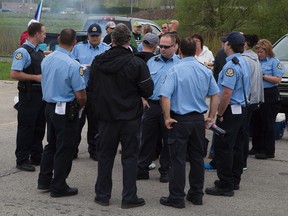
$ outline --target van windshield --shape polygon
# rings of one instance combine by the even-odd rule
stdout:
[[[287,35],[280,40],[282,41],[280,41],[273,47],[273,51],[274,51],[276,57],[281,61],[288,61],[288,51],[287,53],[288,47],[288,37]]]

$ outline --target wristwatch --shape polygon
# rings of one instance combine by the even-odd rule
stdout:
[[[217,113],[217,119],[222,118],[224,117],[222,115],[218,115]]]
[[[223,116],[218,114],[217,113],[217,118],[221,123],[223,120]]]

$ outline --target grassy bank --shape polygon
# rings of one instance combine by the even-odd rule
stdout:
[[[0,33],[1,37],[0,44],[0,56],[7,55],[12,55],[15,50],[19,47],[19,38],[22,32],[26,30],[27,23],[30,21],[33,15],[24,14],[8,13],[0,13]],[[56,33],[60,32],[64,28],[72,28],[76,30],[80,30],[86,17],[85,15],[72,15],[50,14],[43,14],[41,18],[41,22],[46,26],[46,32]]]
[[[11,66],[12,62],[10,61],[0,61],[0,80],[11,80],[10,75]]]

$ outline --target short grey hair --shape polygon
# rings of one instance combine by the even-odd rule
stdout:
[[[113,41],[116,46],[122,46],[130,43],[131,35],[131,33],[129,29],[125,24],[121,23],[117,24],[113,32],[112,33],[111,37]]]

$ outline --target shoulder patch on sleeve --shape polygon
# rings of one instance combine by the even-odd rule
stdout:
[[[282,69],[282,64],[280,63],[278,63],[277,66],[278,69]]]
[[[232,68],[228,68],[225,73],[226,75],[226,76],[230,77],[234,76],[234,69]]]
[[[17,54],[16,52],[15,59],[20,60],[23,58],[23,54],[20,52],[18,52]]]

